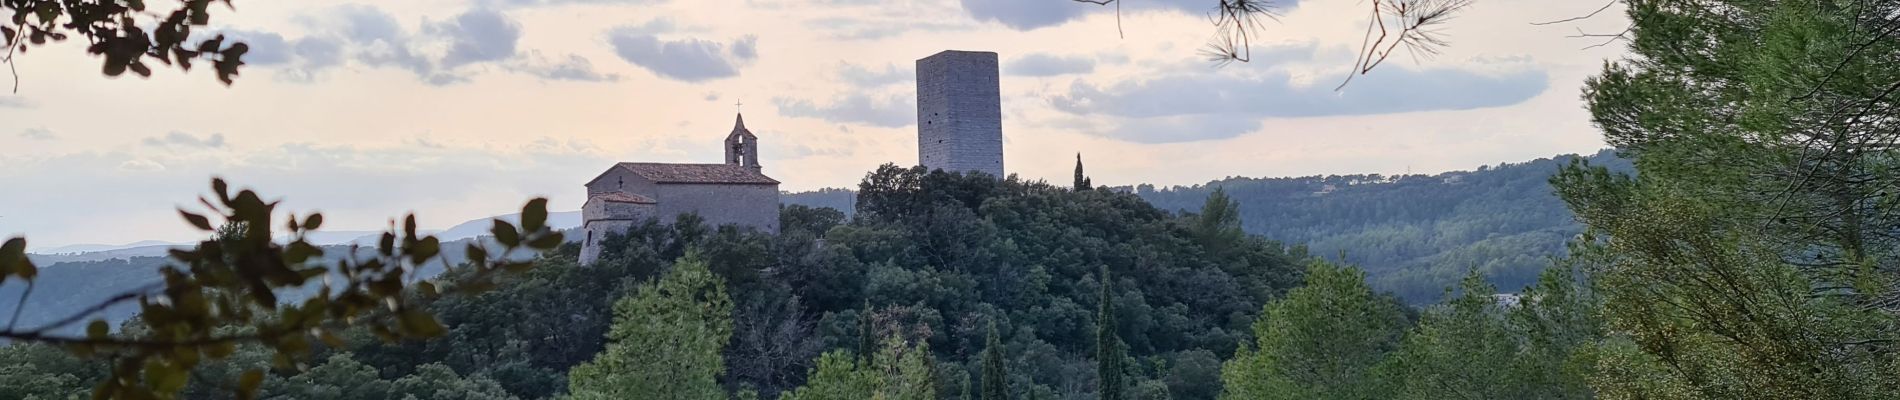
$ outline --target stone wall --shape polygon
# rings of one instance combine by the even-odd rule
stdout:
[[[950,171],[981,171],[1000,177],[1004,176],[999,74],[997,54],[990,52],[945,51],[916,61],[919,156],[919,164],[929,168]]]
[[[601,252],[599,242],[611,234],[620,234],[650,218],[656,218],[662,223],[673,223],[680,214],[695,213],[702,217],[707,225],[714,227],[733,224],[775,234],[779,231],[779,192],[776,184],[721,184],[653,183],[625,169],[613,168],[588,186],[589,201],[582,208],[583,227],[581,231],[583,244],[580,260],[582,265],[589,265],[597,260]],[[605,201],[594,196],[614,192],[636,194],[652,198],[658,204],[645,204]]]
[[[589,199],[596,195],[611,192],[621,192],[639,194],[652,197],[655,192],[655,184],[635,173],[626,169],[615,166],[587,185]]]
[[[777,185],[745,184],[686,184],[671,183],[658,185],[654,196],[658,201],[658,215],[662,222],[671,223],[678,214],[695,213],[704,218],[707,225],[714,227],[727,224],[735,224],[754,228],[764,232],[776,234],[779,230],[779,193]]]
[[[589,265],[598,260],[601,253],[600,242],[612,234],[623,234],[635,225],[655,216],[657,212],[655,204],[614,202],[591,197],[582,208],[583,224],[580,231],[583,246],[579,259],[580,265]]]

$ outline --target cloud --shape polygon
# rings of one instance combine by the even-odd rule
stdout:
[[[621,80],[620,75],[616,74],[599,72],[595,70],[591,61],[584,57],[570,54],[564,59],[557,62],[546,60],[537,52],[533,52],[522,61],[509,66],[510,69],[548,80],[563,81],[602,82],[611,82]]]
[[[662,16],[638,25],[623,25],[616,27],[613,31],[614,33],[631,34],[657,35],[682,31],[683,29],[677,22],[670,18]]]
[[[756,36],[749,35],[729,43],[693,38],[674,40],[661,39],[655,32],[655,24],[671,25],[667,22],[656,21],[640,26],[624,26],[608,31],[608,40],[617,55],[625,61],[648,70],[661,77],[686,82],[697,82],[737,76],[741,67],[748,65],[757,58]]]
[[[275,77],[280,80],[308,83],[314,81],[322,71],[341,65],[343,61],[343,43],[339,38],[324,36],[304,37],[289,41],[281,35],[271,32],[240,29],[225,29],[214,33],[224,35],[228,39],[246,43],[252,50],[246,54],[244,60],[247,64],[276,69],[281,72]]]
[[[670,0],[478,0],[474,2],[485,6],[518,7],[558,6],[571,5],[654,5],[666,3]]]
[[[36,127],[23,130],[18,136],[25,139],[48,141],[57,139],[59,137],[50,130],[43,127]]]
[[[520,25],[497,11],[477,9],[466,12],[458,16],[452,21],[437,26],[434,33],[451,37],[452,44],[443,61],[445,66],[452,67],[478,62],[505,60],[515,56],[517,43],[520,37]]]
[[[1490,74],[1447,68],[1423,69],[1387,68],[1360,77],[1339,92],[1323,82],[1298,84],[1286,70],[1273,70],[1253,76],[1234,74],[1194,75],[1172,75],[1100,85],[1077,80],[1066,93],[1047,99],[1055,109],[1079,116],[1104,116],[1124,119],[1118,128],[1089,132],[1098,135],[1141,143],[1175,142],[1227,138],[1255,130],[1260,119],[1364,115],[1499,107],[1521,103],[1545,91],[1549,82],[1543,70],[1526,69]]]
[[[524,57],[520,47],[521,25],[503,12],[488,8],[471,9],[443,21],[424,21],[418,31],[412,32],[387,11],[370,5],[342,5],[299,17],[299,21],[307,27],[308,35],[291,40],[272,32],[228,29],[218,32],[251,44],[254,51],[247,56],[246,62],[279,70],[278,79],[295,82],[315,82],[327,70],[351,63],[373,67],[389,67],[410,71],[422,82],[433,85],[445,85],[469,82],[473,65],[500,64],[503,70],[520,72],[550,80],[577,80],[608,81],[607,76],[578,69],[586,66],[571,59],[556,63]]]
[[[26,98],[21,96],[13,95],[0,95],[0,108],[18,108],[22,109],[35,107],[35,104]]]
[[[165,166],[154,161],[143,159],[131,159],[123,162],[118,165],[120,170],[136,172],[152,172],[166,170]]]
[[[308,37],[298,39],[291,44],[291,49],[302,63],[301,69],[309,74],[313,74],[317,71],[340,65],[344,62],[344,54],[343,43],[336,39],[325,37]]]
[[[870,40],[885,39],[912,32],[949,32],[968,31],[976,29],[977,25],[967,21],[938,19],[905,21],[898,16],[854,16],[852,17],[823,17],[806,20],[804,26],[811,30],[828,33],[829,39],[840,40]],[[914,10],[910,13],[922,13]]]
[[[422,51],[424,45],[390,14],[374,6],[353,4],[334,7],[319,13],[302,17],[304,24],[310,26],[310,35],[291,41],[291,59],[308,61],[287,66],[285,80],[308,82],[315,81],[324,70],[343,65],[347,60],[371,67],[392,67],[410,71],[423,81],[435,84],[458,81],[439,67],[440,62]],[[459,31],[455,19],[431,28],[438,31]],[[432,35],[440,38],[448,35]]]
[[[226,144],[224,136],[220,133],[215,133],[202,138],[179,131],[172,131],[165,135],[145,138],[141,142],[148,146],[167,147],[223,148]]]
[[[1126,120],[1111,129],[1098,132],[1103,136],[1138,143],[1167,143],[1222,139],[1240,135],[1257,130],[1261,125],[1261,119],[1218,115],[1180,115]]]
[[[224,35],[227,39],[246,43],[251,49],[243,55],[243,60],[246,64],[255,65],[281,65],[289,62],[291,58],[290,47],[284,37],[276,33],[235,29],[229,29],[217,33]]]
[[[833,122],[848,123],[861,123],[884,127],[902,127],[912,125],[916,122],[914,101],[908,93],[904,94],[876,97],[859,92],[846,95],[828,104],[819,105],[807,100],[780,97],[773,100],[781,115],[793,117],[811,117]]]
[[[994,21],[1015,30],[1029,30],[1058,25],[1093,13],[1104,12],[1111,13],[1116,11],[1116,5],[1104,6],[1074,1],[1012,0],[961,0],[962,9],[971,17],[980,21]],[[1201,15],[1213,11],[1218,3],[1214,0],[1146,0],[1142,1],[1126,1],[1121,5],[1123,12],[1162,11],[1183,12]],[[1296,0],[1272,2],[1282,10],[1298,5]]]
[[[1034,53],[1012,60],[1005,65],[1004,70],[1008,75],[1042,77],[1069,74],[1086,74],[1094,71],[1095,60],[1081,56],[1059,56],[1040,53]]]
[[[737,59],[747,61],[757,60],[757,37],[753,35],[748,35],[736,41],[732,45],[731,56]]]
[[[838,77],[850,84],[861,87],[876,87],[894,84],[914,82],[914,70],[909,68],[900,69],[894,64],[887,63],[882,69],[874,69],[846,62],[841,64],[837,72]]]
[[[408,70],[432,85],[440,85],[446,82],[453,82],[457,79],[438,71],[438,63],[432,58],[422,53],[403,28],[395,23],[394,18],[378,9],[371,9],[345,12],[345,18],[349,20],[344,31],[356,51],[353,56],[357,62],[372,66],[390,66]]]
[[[769,9],[800,10],[808,9],[825,10],[824,14],[799,19],[798,24],[803,30],[819,34],[826,39],[855,41],[887,39],[911,33],[937,33],[971,31],[984,25],[968,18],[956,18],[964,13],[956,1],[932,0],[749,0],[747,5]]]

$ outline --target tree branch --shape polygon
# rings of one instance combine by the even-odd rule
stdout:
[[[1114,3],[1116,7],[1116,13],[1118,37],[1125,39],[1125,33],[1123,29],[1123,25],[1121,19],[1121,2],[1117,0],[1071,0],[1077,2],[1099,5],[1106,5],[1110,3]]]
[[[36,280],[28,280],[27,285],[24,289],[17,303],[12,315],[6,328],[9,331],[14,329],[17,325],[26,303],[36,286]]]
[[[1613,0],[1608,2],[1598,9],[1585,15],[1567,18],[1553,21],[1535,22],[1529,23],[1532,25],[1542,26],[1583,20],[1593,18],[1597,15],[1609,9],[1622,0]]]
[[[154,290],[164,287],[163,282],[150,284],[134,290],[125,292],[100,302],[100,303],[66,317],[30,330],[20,331],[14,331],[11,324],[6,331],[0,331],[0,337],[4,337],[9,333],[40,333],[59,329],[80,321],[96,313],[102,312],[106,309],[118,304],[136,299]],[[18,315],[16,311],[16,319]]]

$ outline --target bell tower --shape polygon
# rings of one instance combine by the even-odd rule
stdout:
[[[742,113],[736,119],[735,126],[731,132],[725,140],[725,163],[731,165],[742,165],[756,170],[761,169],[758,159],[757,137],[744,127]]]

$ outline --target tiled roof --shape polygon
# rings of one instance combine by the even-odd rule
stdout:
[[[779,184],[780,182],[764,175],[758,170],[745,166],[730,164],[681,164],[659,163],[638,163],[624,162],[617,165],[656,183],[714,183],[737,184]]]
[[[603,201],[624,203],[645,204],[656,204],[657,201],[648,197],[636,194],[621,192],[610,192],[593,195],[590,199],[599,199]]]

